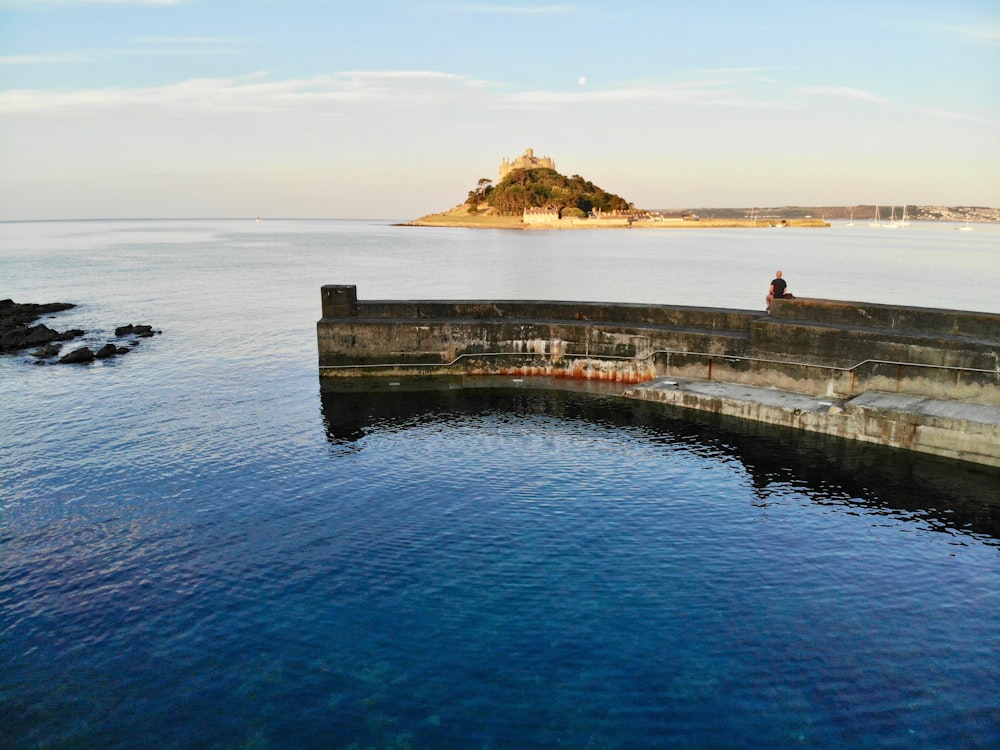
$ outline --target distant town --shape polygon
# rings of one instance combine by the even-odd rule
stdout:
[[[796,206],[737,208],[694,208],[653,210],[647,213],[667,217],[683,216],[687,218],[710,219],[749,219],[763,221],[771,221],[785,219],[808,219],[870,221],[875,220],[877,211],[880,220],[887,222],[893,218],[902,219],[904,207],[908,221],[922,221],[1000,223],[1000,208],[965,206],[900,205],[894,206],[857,205],[853,206],[802,207]]]

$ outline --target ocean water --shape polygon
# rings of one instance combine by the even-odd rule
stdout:
[[[84,327],[90,346],[112,340],[115,326],[146,322],[162,332],[124,356],[86,366],[39,365],[26,353],[0,356],[0,748],[282,748],[995,747],[1000,745],[1000,473],[929,458],[620,401],[605,385],[459,378],[408,382],[402,390],[368,380],[349,393],[321,387],[314,338],[322,283],[356,284],[363,298],[521,298],[656,302],[759,309],[773,272],[781,267],[794,294],[1000,312],[1000,229],[915,224],[906,229],[517,232],[399,227],[383,221],[200,221],[0,222],[0,297],[23,302],[73,301],[78,307],[44,321],[55,328]]]

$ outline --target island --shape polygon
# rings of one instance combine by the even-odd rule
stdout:
[[[548,156],[537,157],[530,147],[522,155],[512,160],[505,157],[499,166],[499,181],[495,184],[491,178],[481,178],[462,203],[444,212],[430,214],[405,224],[409,226],[533,229],[675,228],[762,227],[786,226],[811,227],[829,227],[829,223],[822,218],[807,216],[792,218],[757,215],[752,210],[749,216],[703,217],[693,212],[674,213],[637,209],[632,202],[599,187],[577,174],[568,177],[558,172],[552,159]]]

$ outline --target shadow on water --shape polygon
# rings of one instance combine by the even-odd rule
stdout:
[[[761,507],[768,504],[774,488],[793,486],[817,503],[859,507],[878,514],[921,520],[934,529],[1000,541],[1000,471],[914,453],[736,419],[619,398],[621,385],[558,380],[546,378],[438,377],[432,378],[366,378],[321,382],[322,413],[328,439],[336,454],[364,449],[364,438],[382,432],[396,433],[418,425],[445,424],[455,419],[498,414],[517,416],[536,415],[641,431],[651,440],[682,447],[693,455],[739,462],[748,474]]]

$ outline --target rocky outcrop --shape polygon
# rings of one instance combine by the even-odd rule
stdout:
[[[91,362],[96,359],[103,360],[129,353],[131,348],[124,346],[119,346],[114,343],[107,343],[95,352],[88,347],[82,347],[71,352],[58,360],[58,364],[83,364]],[[135,325],[129,324],[125,326],[120,326],[115,329],[115,335],[120,338],[127,337],[145,338],[154,336],[158,332],[148,325]],[[132,340],[132,346],[138,345],[138,340]]]
[[[61,342],[84,336],[86,332],[81,329],[69,329],[61,333],[43,324],[34,324],[38,317],[74,308],[75,304],[67,303],[33,304],[16,303],[10,299],[0,300],[0,354],[35,347],[31,355],[39,360],[51,359],[61,352]],[[90,363],[95,359],[105,359],[127,353],[132,349],[127,346],[121,346],[112,342],[101,346],[96,352],[87,346],[80,347],[56,360],[60,364]],[[139,343],[138,339],[151,337],[162,332],[154,330],[150,324],[129,324],[115,327],[115,336],[120,339],[126,337],[132,338],[131,348]]]
[[[0,353],[40,346],[57,339],[62,335],[43,324],[32,325],[41,316],[63,311],[75,307],[72,303],[26,304],[15,303],[12,299],[0,300]]]

